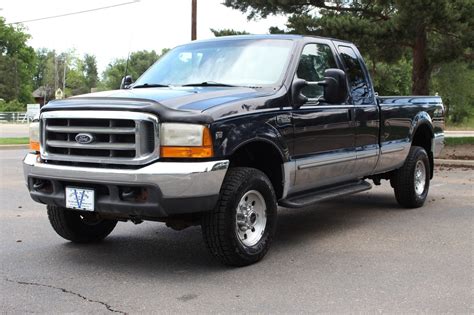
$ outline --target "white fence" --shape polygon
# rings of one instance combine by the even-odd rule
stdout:
[[[0,123],[28,123],[30,120],[26,112],[0,112]]]

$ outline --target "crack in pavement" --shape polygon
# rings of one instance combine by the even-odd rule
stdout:
[[[113,308],[108,304],[104,302],[97,300],[93,300],[82,295],[78,293],[59,287],[54,286],[52,285],[44,284],[33,282],[17,281],[6,278],[4,279],[8,282],[9,282],[17,284],[34,286],[45,287],[62,291],[64,293],[70,294],[79,297],[84,300],[91,303],[97,303],[103,305],[107,310],[111,312],[118,313],[126,315],[127,313]]]

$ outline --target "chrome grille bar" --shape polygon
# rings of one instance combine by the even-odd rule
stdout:
[[[96,149],[109,150],[135,150],[135,143],[124,143],[124,144],[104,142],[98,142],[85,145],[71,142],[71,141],[46,140],[46,145],[50,147],[65,148],[72,148],[88,150]]]
[[[77,127],[59,126],[46,126],[46,131],[49,131],[61,133],[80,133],[84,132],[91,133],[117,134],[135,134],[135,128],[117,127],[113,128],[103,127],[83,127],[75,126]]]
[[[40,118],[41,138],[41,156],[44,160],[84,163],[138,165],[147,163],[159,157],[159,123],[156,116],[145,113],[122,111],[79,111],[56,111],[42,113]],[[77,134],[87,134],[93,141],[89,143],[79,143],[76,139]]]

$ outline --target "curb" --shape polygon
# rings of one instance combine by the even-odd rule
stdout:
[[[29,145],[27,144],[16,144],[14,145],[0,145],[0,150],[9,150],[24,149],[28,149],[29,147]]]
[[[435,165],[442,166],[453,166],[470,167],[474,167],[474,160],[462,160],[444,159],[435,159]]]

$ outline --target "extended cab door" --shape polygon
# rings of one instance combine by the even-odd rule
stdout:
[[[300,108],[293,111],[294,134],[294,157],[296,164],[295,186],[291,193],[297,192],[348,181],[354,178],[353,171],[355,163],[355,150],[354,141],[355,137],[351,114],[353,105],[348,103],[334,104],[328,104],[320,100],[323,94],[323,89],[319,86],[308,86],[303,89],[302,93],[309,98],[309,102],[305,104]],[[311,81],[321,81],[324,77],[324,71],[329,68],[339,68],[335,56],[331,42],[322,41],[317,43],[309,43],[304,46],[296,73],[296,77]]]
[[[336,43],[339,54],[343,62],[349,85],[350,91],[350,97],[349,102],[354,105],[354,123],[356,159],[354,174],[361,177],[372,174],[377,163],[379,155],[379,140],[380,120],[379,107],[376,101],[370,77],[361,56],[354,46],[343,43]]]

